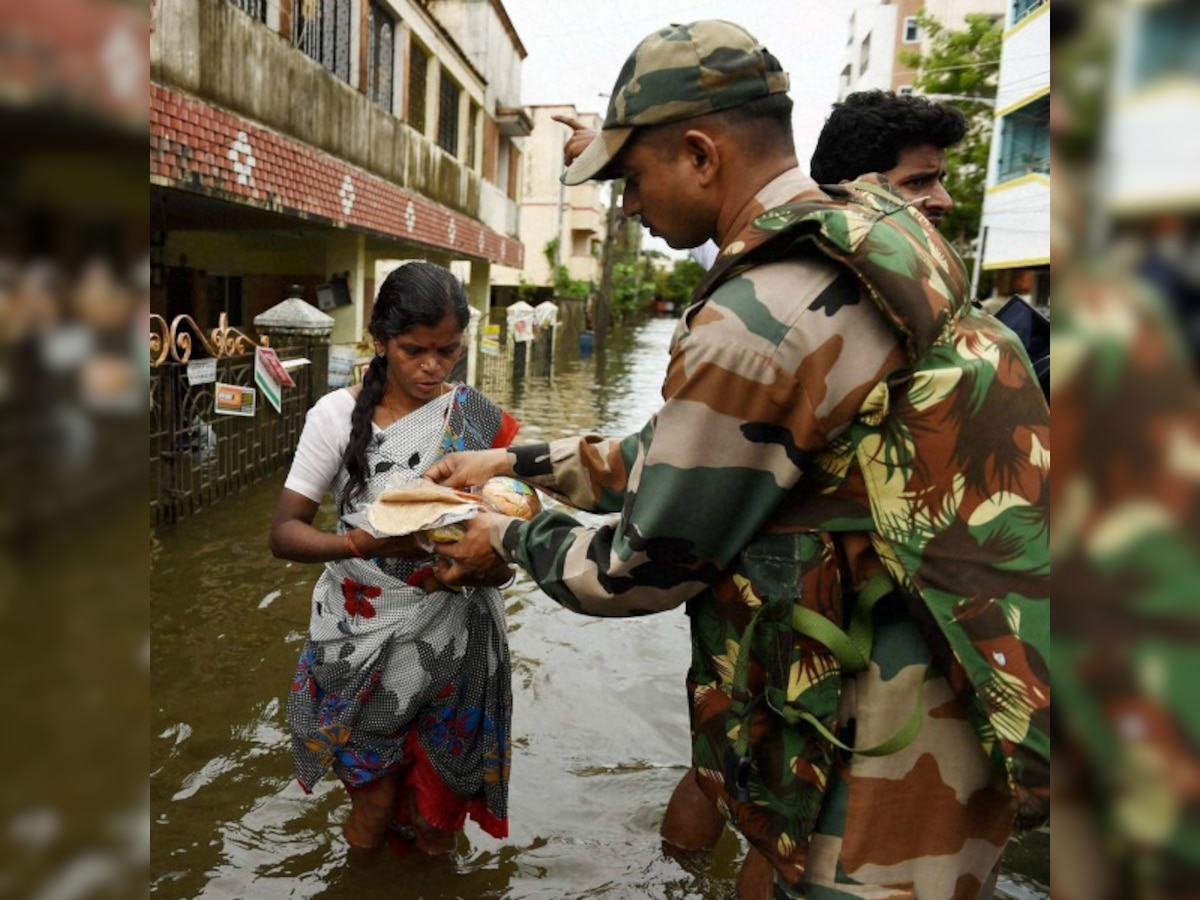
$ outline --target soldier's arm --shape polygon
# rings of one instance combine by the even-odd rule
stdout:
[[[592,460],[573,475],[574,493],[602,496],[608,482],[614,498],[623,492],[620,518],[591,528],[559,511],[546,512],[529,522],[493,520],[490,545],[504,558],[520,563],[549,595],[570,608],[593,615],[633,615],[670,609],[688,600],[713,582],[768,520],[799,479],[811,453],[827,445],[831,423],[840,429],[852,418],[855,404],[844,405],[831,398],[829,379],[820,371],[825,355],[807,346],[799,320],[808,314],[827,320],[823,306],[809,314],[807,301],[818,300],[834,279],[823,272],[802,282],[760,279],[765,291],[778,290],[779,297],[765,297],[753,280],[737,279],[717,291],[675,344],[663,391],[664,404],[638,435],[617,445],[589,440],[558,442],[542,460],[560,485],[568,484],[569,460]],[[834,422],[816,407],[835,408]],[[824,392],[814,402],[810,390]]]
[[[423,473],[425,477],[447,486],[465,489],[482,483],[494,476],[514,476],[535,485],[578,509],[604,514],[619,511],[622,506],[627,475],[636,451],[638,435],[621,440],[608,440],[593,436],[571,438],[549,443],[537,443],[482,451],[450,453],[444,456]]]
[[[672,359],[661,409],[638,436],[619,520],[590,529],[557,510],[542,514],[530,522],[497,522],[492,546],[527,569],[548,594],[575,611],[598,615],[633,615],[671,609],[705,589],[748,542],[799,478],[801,457],[794,452],[794,444],[825,443],[802,386],[754,350],[701,339],[688,342]],[[583,456],[590,448],[586,445],[574,454]]]
[[[635,460],[640,436],[635,434],[622,439],[607,439],[592,435],[561,439],[554,442],[510,448],[512,474],[556,496],[578,509],[604,514],[620,511],[623,505],[629,472]]]

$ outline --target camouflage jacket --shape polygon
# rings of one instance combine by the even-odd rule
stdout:
[[[769,184],[742,218],[675,335],[661,409],[639,434],[617,441],[591,437],[554,442],[547,448],[517,448],[517,473],[584,509],[622,513],[613,524],[590,530],[558,511],[492,535],[498,551],[523,564],[554,599],[577,611],[597,615],[636,615],[688,603],[693,620],[693,729],[706,683],[730,695],[738,649],[759,608],[767,624],[750,643],[749,693],[779,711],[792,706],[828,725],[835,719],[840,678],[837,660],[792,635],[789,608],[799,603],[840,624],[850,615],[846,599],[881,567],[934,612],[923,617],[958,639],[957,688],[971,693],[971,683],[991,685],[976,725],[997,766],[1006,767],[1032,730],[1048,755],[1048,679],[1039,649],[1026,653],[1026,633],[1038,649],[1048,628],[1045,495],[1048,481],[1048,412],[1015,335],[966,304],[963,265],[931,228],[883,193],[864,186],[833,202],[797,171]],[[769,829],[800,840],[810,832],[831,763],[831,747],[816,744],[782,750],[805,785],[749,783],[758,805],[789,822]],[[713,747],[738,728],[717,719],[707,746],[696,742],[695,765],[729,776]],[[720,797],[749,837],[761,810],[740,815],[732,787]],[[1008,774],[1045,794],[1042,770]],[[1012,678],[995,676],[997,660],[1011,661]]]

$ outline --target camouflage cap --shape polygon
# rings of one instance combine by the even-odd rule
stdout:
[[[742,105],[750,101],[789,89],[789,79],[763,46],[742,27],[722,20],[703,20],[684,25],[672,24],[643,39],[628,58],[615,83],[602,130],[565,172],[561,181],[572,186],[590,179],[616,177],[607,170],[636,127],[668,123]]]

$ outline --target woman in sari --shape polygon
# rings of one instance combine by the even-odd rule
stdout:
[[[429,854],[450,852],[468,815],[493,837],[506,836],[511,704],[510,668],[502,601],[495,585],[509,578],[507,567],[490,574],[481,585],[452,590],[440,582],[426,552],[413,536],[380,537],[354,524],[383,488],[417,477],[446,451],[508,446],[520,425],[478,391],[445,381],[462,351],[469,310],[463,287],[447,269],[416,261],[394,270],[381,285],[368,328],[376,353],[360,385],[322,396],[310,411],[271,526],[270,547],[276,558],[325,564],[313,591],[309,632],[291,686],[287,710],[297,779],[307,793],[330,768],[344,782],[352,804],[343,832],[352,848],[380,847],[391,830]],[[313,523],[326,490],[331,490],[339,516],[334,533],[318,529]]]

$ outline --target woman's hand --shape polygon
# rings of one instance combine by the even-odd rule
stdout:
[[[424,477],[449,487],[463,489],[482,484],[492,477],[511,474],[510,453],[502,447],[481,451],[472,451],[449,453],[423,473]]]
[[[345,538],[351,542],[361,556],[369,559],[379,557],[391,557],[409,559],[418,559],[427,557],[431,554],[419,544],[413,535],[377,537],[360,528],[356,528],[346,533]]]
[[[459,541],[438,545],[438,554],[445,559],[438,562],[437,577],[448,586],[497,583],[493,580],[500,577],[501,569],[505,570],[504,581],[512,574],[507,565],[496,554],[492,548],[490,537],[494,524],[511,521],[511,517],[488,512],[481,512],[461,525],[466,532]]]

